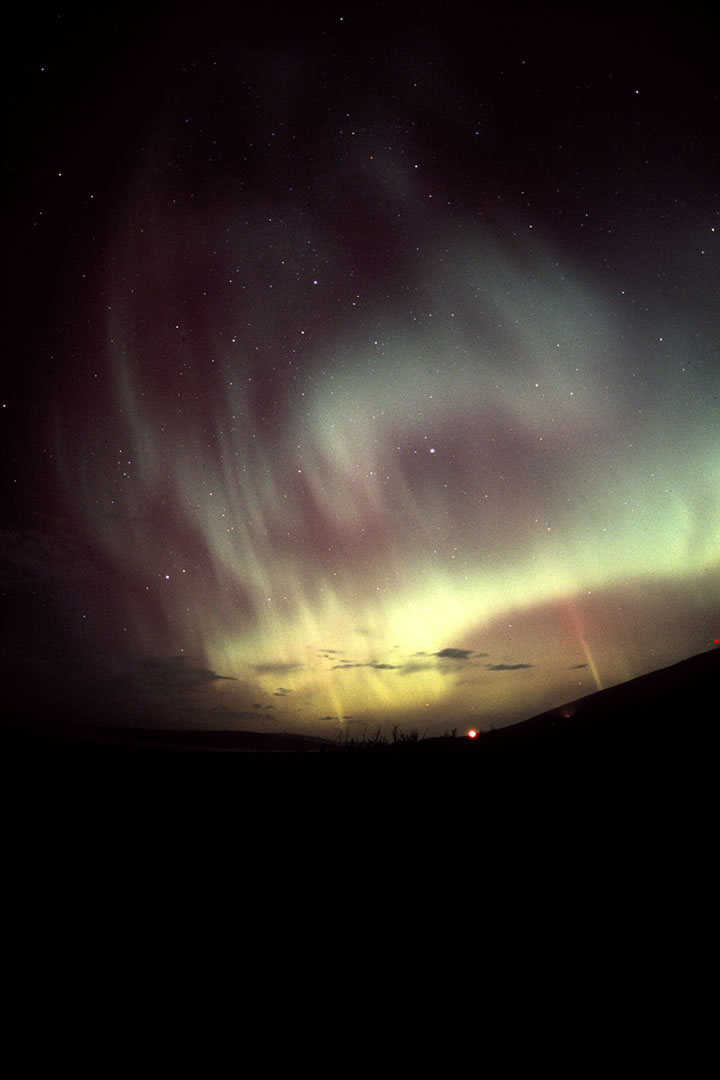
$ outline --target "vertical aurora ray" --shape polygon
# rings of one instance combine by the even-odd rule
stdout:
[[[59,438],[58,453],[77,512],[111,563],[138,581],[132,638],[149,652],[189,654],[266,695],[293,699],[304,713],[335,716],[468,706],[462,686],[469,665],[448,665],[436,657],[450,643],[498,658],[486,628],[508,611],[530,610],[551,600],[571,605],[577,643],[598,689],[603,641],[590,649],[575,596],[648,575],[691,575],[713,568],[720,528],[719,480],[709,464],[698,475],[697,460],[712,461],[713,439],[696,406],[694,432],[684,431],[685,455],[662,443],[669,419],[661,409],[637,422],[643,392],[627,393],[624,336],[602,296],[578,282],[566,290],[560,261],[535,240],[525,250],[502,254],[475,231],[476,258],[465,243],[426,286],[426,304],[443,295],[452,310],[445,319],[404,328],[396,311],[373,311],[310,348],[306,369],[289,377],[282,369],[283,340],[265,340],[260,362],[251,353],[252,321],[221,303],[203,302],[202,320],[183,297],[189,255],[177,266],[162,245],[170,223],[156,223],[156,233],[124,258],[115,251],[104,361],[110,408],[87,410],[83,437]],[[667,369],[659,398],[669,406],[678,387]],[[525,666],[535,669],[550,661],[537,640]],[[226,219],[221,212],[210,229],[220,235]],[[328,647],[343,665],[319,659]],[[382,315],[382,337],[372,336]]]
[[[688,166],[649,194],[637,177],[639,158],[657,163],[668,139],[654,143],[641,94],[627,101],[620,74],[609,87],[604,53],[589,64],[588,81],[612,102],[612,124],[589,91],[569,117],[568,85],[578,92],[572,57],[562,53],[546,109],[529,107],[548,72],[530,49],[516,99],[488,54],[486,82],[461,42],[435,48],[408,26],[360,51],[337,43],[343,76],[300,34],[279,47],[273,32],[256,52],[239,37],[191,43],[192,61],[148,74],[142,121],[130,126],[111,192],[92,193],[93,218],[68,265],[41,440],[54,464],[53,511],[87,550],[94,569],[68,606],[92,610],[113,674],[151,658],[187,657],[212,706],[288,727],[426,716],[480,727],[550,706],[708,647],[720,605],[720,372],[716,357],[718,250],[708,185]],[[621,125],[634,109],[630,136]]]

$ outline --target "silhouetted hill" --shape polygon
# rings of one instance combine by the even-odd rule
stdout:
[[[679,729],[707,728],[717,690],[720,673],[720,649],[715,649],[571,702],[530,719],[516,727],[526,730],[543,730],[570,727],[599,733],[601,727],[606,734],[627,738],[638,736],[643,738],[675,732]]]
[[[200,752],[287,753],[368,751],[393,754],[455,752],[496,758],[499,753],[527,754],[596,752],[626,755],[667,753],[671,747],[707,738],[716,701],[720,671],[720,649],[714,649],[678,663],[559,706],[513,725],[480,733],[474,741],[464,736],[415,739],[406,737],[395,743],[380,740],[346,746],[337,741],[303,734],[221,730],[216,731],[86,727],[52,728],[12,728],[4,732],[5,746],[24,755],[67,758],[78,753],[117,753]]]
[[[670,666],[559,706],[514,725],[480,734],[477,739],[429,739],[417,744],[424,749],[454,749],[483,754],[504,748],[527,751],[577,751],[582,750],[611,751],[617,755],[667,753],[673,746],[688,745],[708,738],[717,703],[720,669],[720,649],[714,649]]]
[[[86,750],[89,754],[136,752],[150,753],[157,752],[207,753],[218,752],[271,753],[298,753],[319,752],[336,749],[336,742],[302,733],[275,733],[227,730],[177,730],[173,729],[80,727],[61,728],[27,728],[15,727],[6,733],[6,738],[16,750],[69,756]]]
[[[12,978],[26,978],[28,1001],[60,944],[65,950],[57,979],[77,971],[105,1007],[103,995],[125,955],[130,934],[150,945],[174,911],[184,911],[181,925],[171,925],[170,947],[179,965],[211,922],[227,939],[289,942],[307,935],[292,918],[297,897],[308,897],[326,920],[322,932],[337,933],[337,896],[342,897],[341,932],[352,934],[379,905],[394,937],[403,930],[402,907],[422,912],[427,928],[442,920],[442,950],[457,927],[463,949],[496,936],[498,914],[506,910],[511,932],[497,940],[545,940],[553,951],[543,972],[556,962],[556,929],[573,916],[587,925],[604,950],[611,936],[613,911],[637,933],[674,881],[692,901],[692,918],[697,918],[698,898],[712,895],[715,801],[714,721],[720,660],[719,649],[548,711],[516,725],[471,739],[430,739],[303,759],[292,751],[324,744],[304,737],[223,732],[106,732],[96,744],[69,737],[15,735],[18,753],[4,755],[5,867],[13,909],[7,921],[17,945]],[[211,917],[205,920],[185,898],[213,882]],[[204,753],[201,749],[289,750],[249,760],[243,753]],[[647,947],[652,956],[678,914],[672,910]],[[130,999],[135,1002],[145,955],[134,961]],[[79,966],[77,942],[85,940],[88,962]],[[34,943],[34,966],[28,963],[28,942]],[[90,912],[99,925],[88,934]],[[683,950],[690,920],[682,923]],[[481,914],[489,897],[491,915]],[[107,951],[117,941],[117,958]]]

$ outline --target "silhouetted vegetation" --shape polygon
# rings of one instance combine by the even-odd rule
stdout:
[[[385,734],[379,725],[369,736],[366,731],[359,737],[344,735],[338,742],[339,747],[344,751],[371,751],[390,748],[418,743],[421,739],[416,728],[406,732],[398,725],[394,725],[391,729],[389,736]]]

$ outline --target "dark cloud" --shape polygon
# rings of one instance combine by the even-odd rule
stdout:
[[[285,696],[294,692],[292,689],[280,687],[274,692],[274,696]]]
[[[331,670],[341,670],[353,668],[373,668],[379,670],[398,670],[400,665],[393,665],[375,662],[342,662],[342,663],[334,665]]]
[[[454,648],[450,647],[441,650],[433,655],[443,659],[466,660],[472,655],[472,650]]]
[[[535,665],[526,663],[512,664],[506,664],[502,663],[494,665],[490,664],[486,665],[487,669],[491,671],[510,671],[533,668]]]
[[[248,721],[254,723],[260,719],[257,712],[246,709],[237,709],[225,706],[220,706],[207,710],[201,714],[193,714],[193,725],[213,730],[231,730],[240,728]]]
[[[302,664],[294,663],[274,663],[264,663],[253,665],[254,670],[262,674],[282,673],[299,670],[304,666]]]
[[[412,662],[404,665],[400,670],[403,675],[411,674],[429,670],[433,670],[437,668],[437,664],[433,662],[431,663],[422,663]]]
[[[219,680],[236,681],[233,677],[221,675],[211,670],[195,666],[184,655],[165,658],[150,658],[141,660],[131,678],[138,688],[154,693],[176,695],[200,690]]]
[[[586,668],[588,667],[588,663],[580,663],[573,665],[568,669],[570,670],[574,670]]]

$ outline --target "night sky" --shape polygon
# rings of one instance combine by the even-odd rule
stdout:
[[[396,724],[430,734],[505,724],[709,649],[720,630],[720,103],[717,55],[708,26],[692,8],[627,8],[621,17],[585,7],[362,4],[223,11],[211,4],[126,6],[95,12],[62,4],[33,10],[6,46],[6,343],[2,374],[2,525],[0,582],[5,696],[13,719],[354,734]]]

